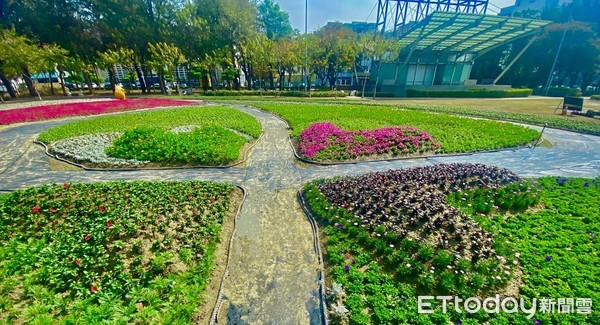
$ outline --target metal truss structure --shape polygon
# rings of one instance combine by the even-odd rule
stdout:
[[[381,33],[392,32],[398,35],[407,30],[411,22],[417,22],[423,19],[435,11],[453,12],[462,13],[485,14],[487,10],[489,0],[378,0],[377,19],[377,26]]]

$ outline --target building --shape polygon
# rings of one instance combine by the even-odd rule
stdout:
[[[572,3],[573,0],[516,0],[514,5],[502,8],[499,15],[502,16],[513,16],[516,14],[526,11],[536,11],[540,13],[549,9],[558,7],[567,4]]]
[[[400,37],[399,41],[402,49],[397,61],[392,63],[384,63],[379,71],[373,70],[370,79],[370,84],[374,86],[375,80],[379,80],[378,92],[393,93],[397,96],[405,96],[406,89],[439,90],[463,90],[477,88],[507,88],[511,86],[481,85],[476,85],[476,81],[469,78],[474,61],[483,54],[497,47],[520,38],[531,37],[538,34],[549,22],[539,20],[450,12],[435,12],[416,24]]]

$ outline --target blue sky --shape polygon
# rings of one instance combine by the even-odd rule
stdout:
[[[308,0],[308,28],[309,32],[323,26],[329,21],[339,21],[343,22],[360,21],[365,21],[369,17],[368,21],[375,22],[376,18],[376,10],[377,0]],[[293,27],[304,33],[304,14],[305,0],[276,0],[280,5],[282,9],[290,14],[290,19]],[[500,7],[505,7],[514,4],[514,0],[490,0],[490,4]],[[490,8],[495,11],[500,11],[495,7],[490,5]]]

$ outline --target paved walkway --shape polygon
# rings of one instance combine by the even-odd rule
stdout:
[[[112,172],[70,171],[52,171],[41,147],[32,144],[32,140],[42,131],[68,121],[52,121],[28,124],[0,131],[0,190],[11,190],[49,183],[78,182],[92,182],[116,180],[187,180],[192,179],[231,182],[244,186],[248,191],[247,200],[242,209],[234,242],[229,271],[224,284],[224,298],[218,319],[231,324],[321,324],[318,294],[318,263],[312,246],[313,240],[310,226],[296,201],[296,192],[305,183],[312,179],[431,164],[455,162],[474,162],[492,164],[508,168],[521,175],[534,177],[548,175],[595,177],[600,175],[600,137],[592,136],[557,130],[547,129],[544,136],[554,147],[435,158],[403,160],[342,165],[299,167],[289,146],[287,124],[269,113],[245,107],[235,107],[254,116],[263,124],[264,136],[251,152],[246,167],[242,168]]]

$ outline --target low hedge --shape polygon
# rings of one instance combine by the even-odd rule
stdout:
[[[550,97],[577,97],[582,96],[582,92],[581,89],[577,88],[561,87],[551,87],[553,88],[549,88],[547,94],[546,94],[544,89],[543,88],[539,88],[535,90],[534,94],[537,95],[544,95]]]
[[[230,90],[221,90],[217,91],[207,91],[199,93],[202,96],[221,96],[225,97],[230,96],[271,96],[294,97],[345,97],[349,94],[347,92],[339,91],[313,91],[309,92],[301,91],[290,91],[268,90],[259,90],[255,91],[249,90]]]
[[[396,97],[394,93],[392,92],[377,92],[376,95],[376,97],[384,97],[382,98]],[[373,97],[374,92],[365,92],[364,96],[367,98],[369,97]],[[356,96],[360,96],[359,97],[363,94],[361,92],[357,92]]]
[[[522,88],[524,89],[493,90],[481,89],[473,89],[458,91],[449,90],[445,91],[441,90],[428,90],[406,89],[406,97],[433,97],[440,98],[438,97],[459,98],[499,98],[522,97],[529,97],[532,93],[532,89]]]
[[[593,100],[600,100],[600,95],[592,95],[591,98]]]

